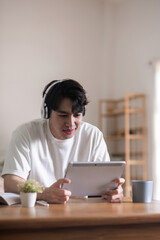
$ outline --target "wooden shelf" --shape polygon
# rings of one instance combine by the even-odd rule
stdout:
[[[126,137],[126,136],[107,136],[109,137],[104,137],[106,141],[109,140],[121,140],[126,138]],[[144,138],[144,135],[140,134],[136,134],[134,135],[130,134],[127,136],[128,140],[129,139],[132,140],[136,139],[140,139]]]
[[[99,100],[99,127],[103,133],[105,137],[104,138],[107,143],[109,152],[117,158],[122,159],[126,161],[125,176],[126,181],[125,184],[125,196],[130,197],[130,182],[132,178],[132,175],[134,175],[134,179],[138,171],[139,167],[140,169],[141,176],[137,175],[136,178],[141,179],[146,179],[147,172],[146,169],[146,127],[145,104],[145,94],[128,94],[123,98],[115,100],[109,99],[103,99]],[[119,152],[123,152],[124,147],[124,154],[119,154]],[[115,156],[117,152],[117,157]]]
[[[143,109],[128,109],[124,112],[127,112],[127,110],[129,114],[136,114],[143,113]]]
[[[128,164],[131,165],[143,165],[144,163],[144,161],[143,160],[139,160],[135,159],[137,160],[130,159],[129,160]]]
[[[124,139],[124,136],[107,136],[109,137],[105,137],[103,138],[107,141],[108,140],[120,140]]]
[[[104,114],[101,113],[100,117],[113,117],[119,115],[123,115],[127,113],[132,114],[138,114],[143,112],[143,110],[141,109],[119,109],[121,110],[116,110],[112,112],[102,113]]]

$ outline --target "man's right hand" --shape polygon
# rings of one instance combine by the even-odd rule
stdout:
[[[44,189],[43,193],[39,193],[37,197],[39,201],[40,200],[43,200],[49,203],[66,203],[69,199],[70,195],[71,197],[71,192],[67,190],[61,188],[64,183],[68,183],[68,185],[71,181],[70,179],[64,178],[65,179],[60,179],[49,187]]]

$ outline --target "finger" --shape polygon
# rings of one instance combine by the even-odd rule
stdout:
[[[71,191],[64,189],[59,189],[58,194],[58,196],[63,197],[67,196],[71,196]]]
[[[68,184],[72,181],[70,179],[64,178],[62,179],[60,179],[52,185],[54,185],[54,187],[61,188],[64,183],[68,183]]]
[[[69,196],[56,196],[55,200],[54,198],[54,203],[65,203],[69,200]]]
[[[68,196],[70,197],[71,196],[71,192],[68,190],[63,189],[59,188],[57,188],[53,187],[52,189],[51,187],[50,194],[52,198],[52,199],[57,198],[62,198]]]
[[[112,198],[112,196],[107,195],[103,195],[102,198],[106,200],[108,201],[106,202],[111,202]]]
[[[71,196],[71,192],[69,191],[64,190],[60,189],[56,188],[58,189],[54,189],[54,190],[49,197],[48,202],[53,203],[63,203],[68,201],[70,196]]]
[[[121,185],[119,185],[116,189],[107,191],[106,194],[107,195],[115,195],[123,193],[123,189]]]
[[[102,198],[108,201],[106,202],[121,202],[121,201],[123,198],[123,194],[118,194],[116,195],[105,195],[101,196],[104,197]]]
[[[118,178],[120,179],[116,179],[114,182],[118,184],[118,186],[124,184],[125,183],[125,179],[123,178]]]
[[[112,182],[115,182],[117,185],[118,186],[114,189],[109,190],[107,193],[108,194],[118,193],[120,190],[123,191],[123,188],[121,186],[125,183],[125,179],[123,178],[118,178],[120,179],[116,179]]]

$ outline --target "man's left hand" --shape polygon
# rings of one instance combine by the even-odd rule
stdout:
[[[124,178],[118,178],[120,179],[116,179],[115,182],[115,183],[119,184],[118,185],[116,189],[107,191],[106,194],[105,193],[102,197],[107,200],[107,201],[112,203],[117,202],[121,202],[123,198],[123,190],[122,185],[124,184],[125,180]]]

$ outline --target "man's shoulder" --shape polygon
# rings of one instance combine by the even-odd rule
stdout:
[[[81,130],[86,132],[91,133],[91,132],[94,133],[100,133],[101,135],[101,132],[98,127],[97,127],[94,125],[87,122],[82,122],[81,126]]]
[[[19,133],[28,132],[32,132],[42,129],[44,129],[45,126],[46,128],[47,122],[45,119],[36,119],[28,122],[26,122],[18,126],[14,131],[14,133],[18,133],[19,131]]]

